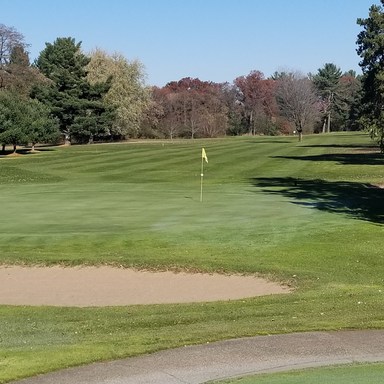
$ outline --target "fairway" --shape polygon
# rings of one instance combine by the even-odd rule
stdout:
[[[383,382],[384,370],[384,364],[357,364],[353,365],[339,366],[326,368],[310,369],[294,372],[255,376],[241,379],[227,380],[214,383],[216,384],[327,384],[331,383],[344,384],[380,384]]]
[[[382,181],[381,156],[374,153],[377,164],[372,164],[372,153],[364,155],[352,145],[370,143],[364,135],[340,135],[323,137],[312,136],[299,146],[294,138],[256,138],[228,139],[198,142],[100,145],[54,149],[37,155],[2,159],[0,179],[2,184],[1,202],[3,218],[0,224],[1,262],[6,263],[114,264],[128,267],[260,273],[268,273],[286,281],[296,273],[291,259],[305,258],[309,268],[300,278],[311,284],[318,268],[325,266],[322,259],[334,258],[334,242],[349,237],[370,235],[373,229],[381,232],[377,225],[382,219],[378,201],[382,191],[369,190],[364,183]],[[206,146],[210,162],[206,165],[203,203],[199,202],[200,146]],[[354,255],[356,246],[365,249],[363,243],[352,241],[345,244]],[[367,202],[368,193],[375,199]],[[353,262],[357,263],[356,256],[351,254]]]
[[[296,137],[243,137],[206,140],[152,141],[65,147],[41,148],[42,152],[14,157],[0,157],[0,173],[2,217],[0,221],[0,263],[28,265],[106,265],[158,271],[179,271],[257,275],[291,286],[295,293],[212,303],[178,304],[93,308],[32,307],[0,306],[0,382],[74,365],[135,355],[178,346],[236,337],[299,331],[377,328],[384,327],[382,227],[384,190],[377,186],[384,183],[384,158],[372,145],[368,136],[360,132],[308,136],[299,144]],[[206,150],[209,161],[204,167],[204,199],[200,202],[201,147]]]

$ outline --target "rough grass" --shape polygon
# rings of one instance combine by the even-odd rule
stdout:
[[[384,327],[382,242],[384,213],[384,190],[373,186],[384,179],[384,158],[372,147],[367,135],[357,133],[307,136],[300,145],[295,138],[282,137],[234,138],[214,140],[94,145],[55,148],[31,155],[0,158],[1,209],[0,232],[0,263],[7,264],[119,265],[139,268],[235,272],[265,275],[296,287],[295,294],[207,304],[141,306],[117,308],[40,308],[0,306],[0,382],[77,364],[132,355],[182,345],[234,337],[297,331]],[[200,181],[201,149],[204,145],[210,163],[205,164],[204,201],[200,202]]]

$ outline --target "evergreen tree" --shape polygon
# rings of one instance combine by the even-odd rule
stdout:
[[[46,43],[46,47],[40,54],[36,62],[37,68],[52,81],[50,85],[35,87],[31,95],[50,106],[53,115],[58,119],[61,133],[64,135],[66,143],[75,142],[91,142],[94,137],[107,135],[113,120],[113,110],[105,106],[103,102],[103,97],[110,87],[107,83],[91,85],[88,81],[86,67],[91,60],[81,52],[81,43],[76,43],[73,38],[57,38],[53,44]]]
[[[0,92],[0,142],[4,151],[6,145],[12,145],[15,153],[17,145],[27,145],[28,139],[26,132],[26,128],[28,124],[27,120],[28,116],[26,109],[25,101],[16,94],[8,91],[4,90]]]
[[[57,118],[52,117],[50,109],[45,105],[37,100],[29,99],[26,103],[26,111],[28,114],[28,123],[26,129],[26,134],[28,139],[28,143],[32,144],[32,151],[34,151],[36,143],[51,143],[57,141],[59,137],[59,126]]]
[[[384,0],[381,0],[381,5],[372,5],[369,11],[369,15],[367,19],[359,18],[356,22],[364,29],[358,34],[357,43],[358,45],[357,52],[362,59],[360,63],[363,73],[362,85],[363,91],[363,108],[360,121],[364,128],[370,132],[372,138],[377,141],[382,152],[384,152],[384,41],[383,37],[384,33],[384,14],[383,12]]]
[[[57,121],[50,114],[49,108],[36,100],[28,99],[17,93],[4,90],[0,92],[0,142],[4,151],[5,145],[12,145],[15,153],[17,145],[26,145],[30,142],[34,148],[35,143],[44,143],[53,141],[57,139],[59,131]]]
[[[322,101],[322,109],[324,114],[322,132],[331,132],[331,121],[332,115],[339,114],[343,106],[341,87],[340,80],[342,73],[341,69],[332,63],[326,63],[323,68],[318,69],[318,73],[312,77],[312,80]]]
[[[357,76],[355,71],[351,70],[344,73],[340,80],[342,86],[341,90],[342,90],[343,99],[345,107],[342,111],[341,120],[342,125],[343,123],[343,129],[348,130],[357,130],[361,129],[359,122],[359,111],[361,111],[361,98],[362,94],[361,87],[361,75]]]

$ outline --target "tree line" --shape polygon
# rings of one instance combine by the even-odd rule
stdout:
[[[259,71],[255,70],[246,75],[237,77],[232,83],[218,83],[192,78],[186,78],[170,82],[163,87],[149,86],[145,83],[144,65],[137,60],[131,62],[119,53],[109,54],[99,49],[87,54],[82,51],[81,44],[71,37],[58,38],[52,43],[48,43],[34,63],[30,63],[27,44],[23,35],[13,28],[0,24],[0,143],[4,152],[5,145],[31,145],[33,150],[35,143],[85,143],[133,138],[193,138],[217,137],[227,135],[264,135],[297,134],[300,141],[304,133],[323,133],[332,131],[368,129],[384,150],[384,114],[383,110],[384,68],[384,43],[381,38],[384,29],[383,0],[380,6],[371,6],[368,18],[356,21],[364,28],[357,38],[357,52],[362,59],[361,66],[363,74],[358,76],[353,70],[343,72],[335,63],[327,63],[314,74],[303,74],[297,71],[280,71],[267,78]]]

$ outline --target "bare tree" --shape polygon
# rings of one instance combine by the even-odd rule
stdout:
[[[302,136],[304,132],[310,132],[319,116],[318,100],[314,91],[312,82],[305,76],[299,73],[286,73],[277,80],[276,96],[281,112],[287,119],[289,121],[293,123],[299,135],[299,141],[302,141]]]
[[[3,24],[0,24],[0,88],[4,88],[4,81],[8,74],[7,67],[10,64],[13,51],[16,47],[20,47],[24,49],[28,46],[24,41],[24,36],[20,33],[13,27],[8,27]]]
[[[165,101],[163,104],[163,109],[164,113],[159,127],[161,132],[168,138],[172,140],[175,137],[180,133],[182,124],[182,117],[180,111],[180,98],[178,94],[169,93],[165,97]]]
[[[228,127],[228,109],[223,100],[217,95],[213,94],[206,98],[205,104],[205,109],[202,110],[201,118],[202,118],[203,125],[202,125],[204,137],[217,137],[225,135]]]

